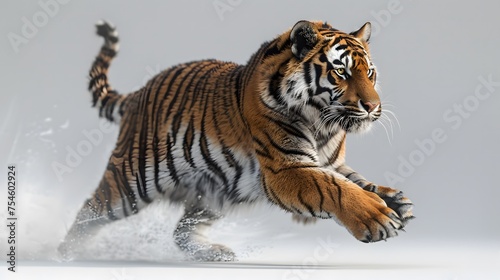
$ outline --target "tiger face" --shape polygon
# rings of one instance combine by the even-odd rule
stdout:
[[[294,56],[288,61],[281,84],[281,92],[289,110],[297,112],[310,123],[317,133],[327,135],[340,129],[350,132],[361,132],[369,130],[373,123],[381,116],[382,108],[379,96],[375,89],[377,77],[376,69],[371,59],[368,46],[371,30],[371,24],[367,23],[357,31],[348,34],[337,30],[325,23],[302,21],[296,24],[290,32],[291,50]]]

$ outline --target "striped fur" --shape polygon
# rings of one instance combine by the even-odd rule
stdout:
[[[185,214],[174,233],[174,239],[180,247],[196,260],[232,260],[236,257],[228,247],[208,242],[202,232],[226,212],[240,205],[250,205],[260,201],[269,201],[297,217],[333,219],[345,226],[358,240],[372,242],[395,236],[412,217],[412,204],[401,192],[371,183],[345,164],[345,133],[366,131],[381,116],[382,105],[375,89],[377,74],[369,53],[370,23],[365,24],[359,31],[348,34],[335,29],[326,23],[301,21],[291,29],[271,41],[264,43],[245,65],[215,60],[204,60],[177,65],[153,77],[141,90],[122,96],[112,89],[107,78],[108,68],[118,49],[118,38],[115,29],[107,23],[99,23],[96,28],[105,41],[90,71],[89,88],[92,92],[94,106],[98,107],[100,116],[121,125],[118,140],[98,188],[81,209],[60,250],[67,256],[76,252],[101,225],[134,214],[156,199],[167,199],[185,206]]]

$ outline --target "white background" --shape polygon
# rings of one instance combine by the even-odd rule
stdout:
[[[71,1],[64,3],[43,1],[6,1],[1,4],[0,49],[0,159],[1,197],[6,197],[6,165],[16,164],[18,171],[18,233],[19,277],[71,273],[79,279],[149,279],[170,273],[179,279],[200,277],[210,273],[268,276],[273,279],[320,279],[331,276],[358,277],[383,275],[387,278],[403,275],[435,279],[476,279],[478,270],[484,279],[498,279],[496,269],[500,263],[499,173],[500,111],[500,86],[484,87],[481,79],[500,82],[500,59],[499,4],[495,1],[471,1],[464,3],[453,1],[257,1],[243,0],[177,1]],[[95,109],[90,108],[90,94],[87,90],[87,72],[102,42],[94,33],[94,23],[100,19],[108,19],[118,27],[122,49],[110,69],[111,84],[123,94],[136,89],[160,70],[177,63],[204,58],[215,58],[244,64],[263,41],[270,40],[302,19],[326,20],[336,28],[346,31],[357,30],[365,21],[371,21],[374,27],[370,50],[380,73],[381,96],[384,107],[394,112],[399,120],[388,133],[379,125],[369,134],[348,137],[347,158],[349,164],[375,183],[401,188],[415,203],[415,219],[399,237],[382,243],[363,245],[332,221],[322,221],[306,227],[292,223],[289,215],[268,206],[259,206],[232,214],[212,231],[212,237],[233,247],[243,263],[328,265],[328,269],[313,270],[306,273],[289,275],[290,269],[238,269],[182,268],[182,257],[170,240],[172,227],[181,213],[168,205],[157,204],[137,216],[104,229],[89,249],[89,257],[125,261],[158,261],[164,265],[145,263],[128,264],[123,277],[120,263],[58,264],[55,249],[84,199],[94,190],[102,174],[116,137],[117,128],[103,130]],[[67,165],[68,150],[77,149],[86,138],[85,133],[98,129],[105,135],[70,171],[58,176],[53,167],[54,162]],[[437,129],[443,136],[425,151],[416,144],[431,138]],[[5,258],[7,231],[3,226],[0,235],[1,254]],[[5,221],[7,200],[0,198],[0,218]],[[5,267],[1,267],[0,276],[15,277]],[[42,3],[59,3],[46,12]],[[37,30],[26,30],[28,24],[33,24]],[[477,98],[476,90],[487,96]],[[458,106],[464,107],[464,113],[458,113]]]

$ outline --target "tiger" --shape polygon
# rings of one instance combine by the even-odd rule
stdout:
[[[80,209],[73,224],[58,249],[63,256],[72,259],[84,248],[87,241],[106,224],[136,214],[153,201],[162,200],[183,207],[184,211],[173,233],[173,241],[189,259],[196,261],[236,261],[238,256],[228,246],[211,242],[205,231],[232,210],[262,202],[283,210],[299,221],[330,219],[345,227],[357,240],[367,243],[385,240],[398,235],[413,217],[413,203],[399,190],[372,183],[348,166],[345,160],[346,134],[368,131],[382,114],[382,104],[377,91],[377,70],[368,51],[372,25],[368,22],[355,32],[347,33],[334,28],[328,22],[300,20],[290,29],[273,39],[262,44],[245,65],[211,59],[182,63],[166,69],[149,80],[142,88],[128,94],[121,94],[112,88],[108,80],[108,69],[119,48],[119,38],[115,27],[104,20],[96,24],[97,34],[105,40],[90,70],[89,90],[92,94],[92,105],[98,109],[99,116],[119,125],[117,141],[98,187]]]

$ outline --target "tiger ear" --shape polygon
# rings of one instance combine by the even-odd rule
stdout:
[[[312,50],[318,41],[318,37],[317,30],[313,23],[304,20],[296,23],[292,29],[290,35],[290,39],[292,43],[292,49],[291,47],[293,53],[297,58],[302,59],[306,56],[308,52]]]
[[[351,33],[351,35],[355,37],[361,41],[361,42],[368,43],[371,35],[371,24],[370,22],[366,22],[360,29]]]

